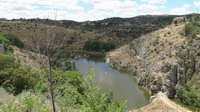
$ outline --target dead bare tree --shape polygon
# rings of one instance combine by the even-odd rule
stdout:
[[[53,85],[53,71],[52,73],[53,68],[52,67],[54,66],[53,63],[58,58],[62,51],[61,50],[61,49],[64,45],[65,40],[66,42],[66,36],[61,37],[60,35],[59,37],[59,30],[54,26],[42,25],[45,26],[38,30],[32,38],[33,47],[35,50],[39,55],[40,60],[42,67],[47,67],[48,70],[47,70],[49,85],[49,87],[51,99],[52,104],[53,112],[56,112],[55,100],[54,96]],[[43,58],[45,57],[42,55],[44,55],[48,58]]]
[[[38,53],[39,55],[40,60],[42,67],[47,67],[48,70],[47,71],[49,85],[49,89],[51,98],[53,112],[56,112],[55,100],[53,84],[53,69],[54,65],[53,64],[60,56],[61,53],[62,55],[62,48],[65,47],[64,45],[67,40],[65,39],[67,39],[66,35],[61,35],[60,29],[57,29],[56,24],[57,14],[57,10],[54,4],[54,12],[55,22],[54,26],[44,25],[43,21],[42,23],[41,23],[43,27],[39,28],[35,33],[33,37],[32,35],[32,40],[34,51]],[[44,55],[48,58],[46,60],[43,55]],[[76,52],[75,52],[71,54],[76,54]],[[69,34],[68,36],[70,36]]]

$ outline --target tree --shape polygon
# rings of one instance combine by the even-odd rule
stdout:
[[[49,77],[49,87],[51,98],[53,109],[54,112],[56,112],[55,102],[54,99],[53,82],[53,71],[52,73],[53,65],[55,60],[58,59],[59,55],[62,51],[61,51],[64,43],[66,39],[65,37],[58,37],[59,30],[58,30],[54,27],[49,26],[45,26],[45,28],[39,29],[38,30],[36,33],[36,35],[32,37],[33,46],[35,49],[35,50],[39,55],[42,66],[47,68],[46,74],[47,73]],[[45,35],[39,35],[42,34],[41,32],[45,33]],[[45,55],[46,56],[45,60],[44,58],[45,57],[41,55]],[[47,63],[46,61],[47,59]]]
[[[98,40],[89,40],[87,41],[86,41],[83,48],[86,50],[97,51],[104,51],[102,50],[106,51],[109,51],[116,48],[116,43],[111,41],[107,42],[103,42]]]

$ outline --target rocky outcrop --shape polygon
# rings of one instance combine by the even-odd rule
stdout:
[[[200,42],[196,41],[191,45],[187,38],[180,35],[179,32],[183,30],[185,25],[183,23],[178,25],[171,25],[165,28],[151,33],[143,36],[134,40],[134,41],[129,44],[122,47],[112,52],[108,53],[106,58],[108,63],[113,67],[135,73],[137,76],[139,85],[141,85],[153,95],[160,91],[162,86],[166,87],[166,92],[169,98],[173,98],[175,95],[175,87],[178,83],[183,85],[189,80],[196,74],[195,70],[200,66],[200,60],[197,55],[198,47],[200,47]]]
[[[182,24],[186,23],[187,19],[186,17],[178,17],[174,18],[172,23],[175,24]]]
[[[141,108],[136,110],[130,111],[128,112],[192,112],[187,109],[179,105],[178,105],[170,100],[169,100],[165,94],[166,93],[160,93],[162,92],[158,93],[157,95],[151,97],[151,101],[150,104]]]

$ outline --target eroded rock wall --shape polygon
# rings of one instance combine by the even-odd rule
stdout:
[[[195,75],[199,75],[196,71],[199,66],[200,68],[200,60],[198,56],[197,57],[198,48],[200,48],[200,44],[199,40],[195,40],[192,44],[186,37],[180,35],[180,32],[184,30],[185,24],[181,24],[179,25],[171,25],[165,28],[151,33],[143,36],[134,40],[129,44],[122,47],[112,52],[108,53],[107,58],[106,56],[107,61],[110,65],[110,66],[114,67],[118,69],[125,70],[137,74],[139,84],[145,87],[145,89],[149,91],[152,95],[156,93],[161,90],[161,87],[165,86],[168,97],[173,98],[175,94],[175,87],[178,83],[183,85]]]

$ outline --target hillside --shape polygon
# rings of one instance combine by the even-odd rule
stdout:
[[[107,57],[107,61],[111,66],[116,68],[122,70],[130,71],[136,75],[138,80],[138,84],[142,86],[147,90],[153,95],[160,91],[163,86],[166,88],[165,90],[169,98],[174,98],[176,94],[184,104],[190,105],[194,104],[198,107],[199,97],[198,93],[200,88],[198,86],[200,81],[199,68],[200,58],[198,54],[199,50],[199,46],[200,40],[198,36],[198,31],[194,27],[197,24],[199,24],[198,20],[196,23],[192,22],[187,24],[183,23],[175,25],[175,24],[170,25],[164,28],[151,33],[140,37],[141,38],[134,39],[131,43],[124,46],[112,52],[108,53]],[[192,35],[195,37],[186,36],[188,28],[184,28],[192,25],[191,24],[195,25],[189,28],[196,30],[190,30],[196,33],[190,32],[187,34]],[[196,101],[194,99],[190,99],[191,97],[195,97]]]
[[[139,16],[131,18],[110,18],[98,21],[91,21],[81,22],[69,21],[65,20],[55,21],[47,19],[14,19],[11,21],[1,21],[0,24],[0,32],[3,33],[11,33],[16,35],[22,39],[27,47],[31,49],[32,43],[32,38],[38,35],[35,35],[39,33],[42,35],[47,35],[45,31],[45,29],[49,28],[53,28],[54,29],[54,33],[58,33],[57,37],[60,38],[67,37],[64,48],[69,49],[82,49],[85,42],[85,41],[90,40],[112,41],[116,42],[118,47],[127,44],[134,39],[139,37],[142,35],[146,34],[164,27],[170,24],[171,24],[172,21],[174,17],[178,17],[175,15],[162,15],[158,16],[154,15],[145,15],[143,16]],[[195,15],[190,14],[192,15],[185,15],[189,18]]]
[[[171,25],[165,28],[151,33],[143,36],[135,40],[129,44],[122,47],[112,52],[107,55],[107,62],[111,64],[110,65],[119,69],[135,72],[141,77],[140,82],[143,85],[149,90],[151,94],[154,94],[155,92],[160,90],[160,87],[155,87],[154,84],[156,85],[160,85],[161,87],[162,83],[162,80],[167,79],[168,79],[169,75],[170,74],[165,74],[171,70],[167,67],[164,73],[161,68],[166,67],[163,65],[169,65],[170,67],[174,65],[177,63],[179,58],[175,56],[178,51],[176,46],[180,46],[184,42],[185,38],[178,33],[183,30],[184,26],[184,24],[178,25],[180,26]],[[141,81],[146,78],[150,78],[149,82]],[[160,84],[158,81],[154,82],[152,82],[156,79],[161,81]],[[168,85],[169,88],[172,85]],[[166,83],[168,82],[163,82],[164,83],[168,84]]]

